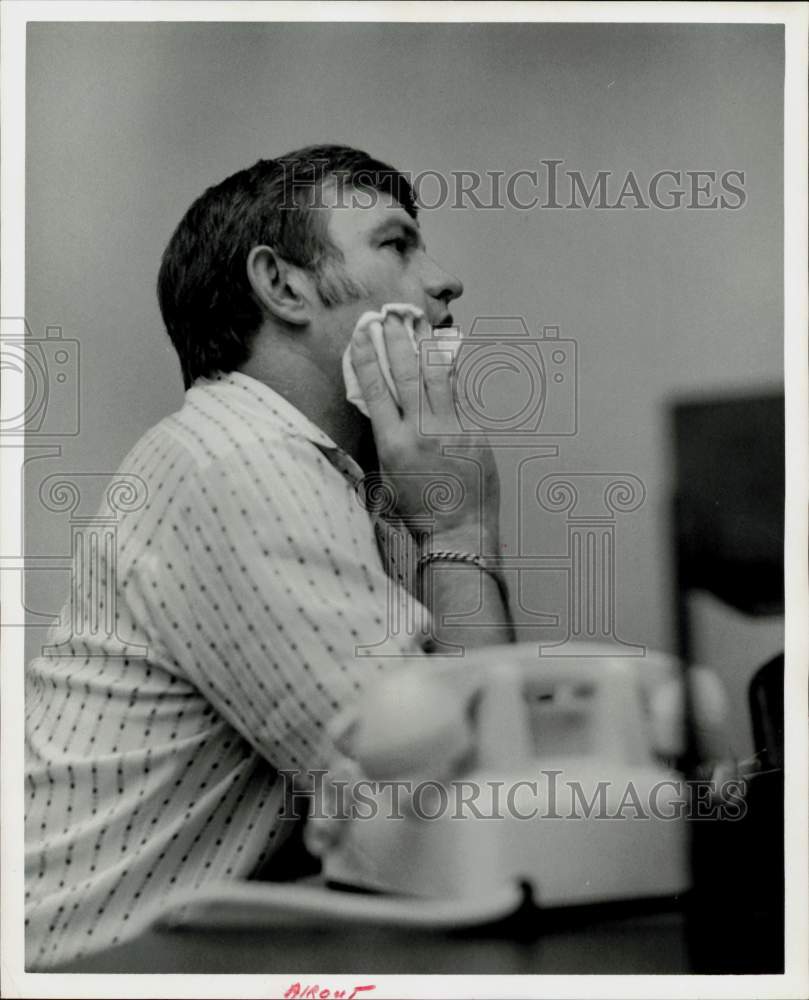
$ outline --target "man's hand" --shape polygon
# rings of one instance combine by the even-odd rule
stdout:
[[[462,432],[456,415],[452,369],[449,364],[425,364],[421,367],[402,319],[390,311],[383,322],[384,339],[391,372],[399,398],[398,406],[386,383],[368,330],[362,323],[355,331],[350,354],[372,423],[380,467],[396,493],[396,508],[412,533],[418,538],[431,528],[434,547],[479,550],[481,543],[489,553],[498,550],[499,483],[493,454],[485,434]],[[466,459],[445,454],[444,445],[462,443]],[[441,483],[446,483],[452,496],[441,496]]]
[[[401,318],[389,309],[382,326],[392,379],[400,402],[397,406],[380,367],[370,334],[362,323],[355,330],[351,346],[351,357],[372,423],[381,472],[395,491],[397,511],[422,547],[428,537],[433,551],[447,550],[490,555],[498,553],[499,482],[491,448],[484,433],[461,433],[455,407],[456,380],[450,364],[419,365],[420,358],[432,352],[414,352],[410,336]],[[432,613],[434,650],[483,646],[515,640],[506,594],[492,575],[468,563],[433,563],[423,567],[421,597]],[[474,617],[479,610],[485,617],[470,623],[471,627],[449,624],[449,616]],[[462,457],[446,453],[446,445],[463,445]],[[442,497],[442,483],[448,486]]]

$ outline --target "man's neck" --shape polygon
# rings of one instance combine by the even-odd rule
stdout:
[[[240,369],[243,373],[259,380],[278,393],[322,430],[366,472],[377,470],[378,465],[371,424],[346,398],[342,376],[338,379],[332,378],[305,355],[281,349],[273,351],[273,362],[271,366],[258,350]]]

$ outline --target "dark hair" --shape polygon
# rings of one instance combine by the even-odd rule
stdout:
[[[186,388],[198,377],[233,370],[249,358],[251,342],[263,319],[263,311],[247,279],[246,262],[251,248],[261,244],[270,245],[284,260],[318,275],[325,260],[341,260],[340,252],[328,239],[324,218],[315,210],[319,195],[329,181],[390,193],[413,218],[417,211],[411,185],[402,173],[358,150],[346,146],[326,145],[306,147],[275,159],[260,160],[205,191],[189,208],[170,240],[163,255],[157,285],[160,310],[169,335],[178,354]]]

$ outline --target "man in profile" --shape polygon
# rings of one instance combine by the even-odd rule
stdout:
[[[502,581],[487,556],[498,551],[498,491],[494,462],[483,437],[473,442],[476,462],[446,456],[441,448],[455,431],[452,377],[446,367],[420,368],[402,316],[391,310],[382,327],[396,396],[385,380],[361,314],[392,302],[417,306],[434,328],[451,324],[450,306],[463,287],[427,254],[410,185],[401,173],[355,149],[326,145],[259,162],[206,191],[188,210],[165,250],[157,286],[162,316],[179,358],[187,391],[183,407],[144,435],[121,466],[143,480],[149,495],[144,506],[121,520],[115,577],[118,634],[148,650],[142,658],[116,656],[105,636],[73,636],[68,615],[50,641],[63,652],[34,660],[27,673],[27,968],[44,969],[135,936],[165,893],[225,878],[247,878],[265,866],[289,832],[279,771],[321,768],[328,764],[327,722],[381,669],[402,669],[444,641],[473,646],[508,641],[512,636]],[[432,624],[432,643],[387,631],[388,608],[401,599],[421,599]],[[396,483],[396,509],[376,516],[358,500],[365,474],[379,472]],[[437,472],[454,476],[463,489],[453,510],[426,511],[423,478]],[[342,357],[348,345],[370,418],[347,401],[342,376]],[[467,630],[442,624],[444,615],[476,609],[482,592],[492,624]],[[419,567],[402,554],[415,545]]]

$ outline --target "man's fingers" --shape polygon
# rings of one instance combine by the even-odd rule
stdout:
[[[451,342],[443,341],[437,337],[431,337],[421,343],[421,370],[431,410],[436,416],[447,417],[455,413],[453,382],[453,365],[455,354]]]
[[[386,350],[392,378],[398,394],[401,407],[406,417],[417,413],[421,391],[421,378],[418,355],[411,336],[405,324],[413,321],[411,317],[397,314],[389,307],[383,326]]]
[[[436,418],[448,433],[458,433],[459,429],[454,397],[453,364],[460,342],[458,330],[433,331],[421,310],[409,305],[387,304],[380,313],[369,312],[360,317],[351,342],[351,357],[360,387],[376,432],[394,427],[405,421],[427,421],[431,427]]]
[[[369,412],[369,416],[374,426],[375,431],[400,422],[399,412],[395,401],[386,383],[381,370],[368,324],[360,323],[355,330],[351,342],[351,358],[360,388]]]

